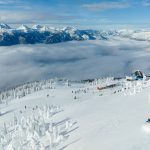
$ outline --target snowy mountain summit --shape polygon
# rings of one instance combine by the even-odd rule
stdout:
[[[39,29],[43,28],[43,26],[38,24],[34,25],[33,25],[32,29],[39,30]]]
[[[31,29],[26,25],[22,24],[21,26],[16,29],[17,30],[24,32],[27,32]]]
[[[6,24],[2,23],[0,25],[0,29],[11,29],[11,27]]]

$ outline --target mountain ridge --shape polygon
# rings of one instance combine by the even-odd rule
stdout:
[[[102,40],[106,40],[110,37],[109,36],[114,34],[114,31],[112,34],[110,31],[110,33],[102,31],[94,30],[81,30],[71,27],[59,28],[55,28],[39,25],[34,25],[31,28],[26,25],[21,25],[20,27],[16,28],[12,28],[6,24],[0,24],[0,46],[7,46],[21,44],[34,44],[41,43],[50,44],[63,42],[77,40],[75,41],[91,40],[95,40],[97,39]]]
[[[106,31],[104,30],[84,29],[78,29],[73,27],[67,26],[62,28],[58,28],[40,25],[41,24],[36,24],[31,27],[26,26],[28,25],[23,24],[17,28],[13,28],[6,24],[2,23],[0,25],[0,46],[8,46],[20,44],[38,44],[42,43],[47,44],[62,43],[60,42],[75,41],[94,40],[108,40],[112,38],[113,37],[117,37],[126,38],[139,41],[150,41],[150,30],[138,30],[128,29],[114,30],[110,30]]]

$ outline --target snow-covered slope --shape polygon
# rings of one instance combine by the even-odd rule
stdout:
[[[22,25],[15,30],[17,30],[21,32],[25,32],[25,33],[30,31],[31,29],[27,26],[23,24],[24,25]]]
[[[11,27],[6,24],[2,23],[0,25],[0,30],[5,29],[11,29]]]
[[[37,150],[41,149],[50,150],[48,149],[85,150],[97,150],[101,149],[106,150],[134,150],[141,149],[145,150],[150,148],[150,134],[147,134],[143,127],[149,116],[149,112],[150,108],[149,103],[149,99],[150,81],[127,81],[124,79],[118,80],[114,80],[114,78],[104,78],[90,82],[84,81],[80,82],[76,82],[65,80],[60,80],[56,79],[30,83],[22,85],[1,93],[1,111],[0,122],[1,136],[0,141],[2,150],[17,148],[21,149],[33,149]]]

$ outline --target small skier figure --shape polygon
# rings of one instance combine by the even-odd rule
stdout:
[[[74,99],[77,99],[76,95],[75,97],[74,95]]]

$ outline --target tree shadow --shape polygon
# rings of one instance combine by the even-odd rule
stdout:
[[[14,111],[14,109],[11,110],[3,112],[0,113],[0,116],[3,116]]]
[[[65,118],[67,119],[64,119],[56,123],[53,124],[56,126],[58,126],[65,123],[67,121],[72,120],[69,118]]]
[[[68,144],[67,144],[61,148],[57,150],[63,150],[69,146],[79,141],[81,139],[77,139],[73,141]]]
[[[68,131],[65,131],[60,134],[65,135],[66,135],[78,129],[79,127],[78,126]]]

